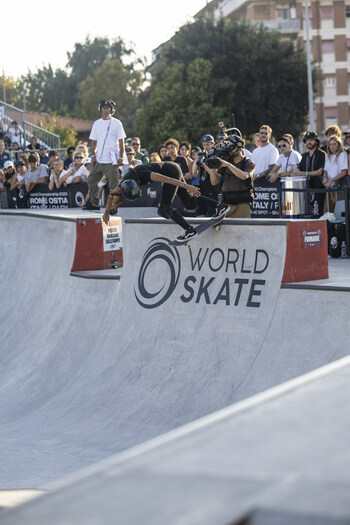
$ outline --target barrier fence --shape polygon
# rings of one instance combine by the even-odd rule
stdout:
[[[251,218],[288,218],[315,219],[324,213],[321,209],[317,215],[312,214],[312,206],[316,194],[325,194],[326,208],[330,211],[330,195],[335,194],[340,205],[334,208],[336,223],[341,223],[345,225],[346,254],[350,256],[350,233],[349,208],[350,188],[336,189],[291,188],[285,189],[278,186],[274,186],[266,182],[255,188],[255,199],[252,207]],[[26,196],[25,207],[32,208],[68,208],[81,206],[88,191],[86,182],[71,184],[64,188],[49,190],[46,183],[38,185],[32,193]],[[156,207],[160,201],[161,187],[160,183],[152,183],[148,186],[142,187],[140,197],[137,201],[125,201],[124,206],[143,207]],[[306,204],[306,213],[293,213],[299,211],[292,208],[288,210],[285,203],[294,199],[286,198],[286,194],[303,194]],[[13,208],[18,206],[17,194],[6,189],[6,191],[0,191],[0,208]],[[185,215],[194,215],[194,210],[185,210],[177,196],[173,204]]]

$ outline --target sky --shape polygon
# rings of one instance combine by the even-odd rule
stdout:
[[[90,0],[62,0],[52,3],[42,0],[16,0],[14,10],[10,9],[6,15],[7,23],[2,25],[1,34],[2,48],[0,54],[0,75],[17,77],[27,73],[29,68],[32,72],[50,63],[55,68],[64,68],[67,62],[67,51],[73,51],[75,43],[85,41],[86,36],[115,38],[120,37],[126,42],[134,42],[137,56],[145,56],[151,62],[151,51],[170,38],[180,26],[192,19],[195,14],[206,5],[207,0],[177,0],[173,3],[156,0],[134,0],[130,1],[110,0],[102,0],[98,2]]]

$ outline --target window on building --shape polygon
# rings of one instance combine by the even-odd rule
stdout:
[[[254,8],[254,15],[256,20],[268,20],[270,17],[270,11],[269,6],[268,4],[265,4],[261,5],[255,5]]]
[[[350,51],[350,39],[347,39],[347,51]]]
[[[286,20],[290,18],[290,12],[289,8],[285,8],[283,9],[278,9],[276,10],[277,18],[282,20]]]
[[[327,74],[329,75],[325,75],[323,81],[325,90],[326,89],[335,88],[336,86],[336,75],[332,74]]]
[[[346,5],[345,8],[345,14],[346,18],[350,18],[350,5]]]
[[[312,10],[310,6],[309,5],[308,11],[308,15],[309,19],[312,19],[313,17]],[[306,18],[305,9],[304,7],[303,9],[303,19],[305,19]]]
[[[330,53],[334,53],[335,48],[334,45],[334,40],[322,40],[322,53],[325,54]]]
[[[290,4],[290,19],[295,19],[297,18],[296,5],[294,4]]]
[[[320,9],[320,13],[321,19],[333,19],[333,6],[321,6]]]
[[[324,110],[324,114],[326,119],[332,119],[337,120],[337,107],[325,107]]]

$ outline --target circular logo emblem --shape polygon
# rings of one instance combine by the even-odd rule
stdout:
[[[75,202],[77,206],[79,206],[83,205],[85,199],[83,194],[81,193],[83,192],[78,191],[75,195]]]
[[[136,299],[142,307],[150,309],[155,308],[161,305],[171,296],[177,285],[180,274],[181,267],[180,258],[177,249],[168,245],[169,240],[162,237],[154,239],[142,258],[141,266],[139,272],[137,286],[134,291]]]

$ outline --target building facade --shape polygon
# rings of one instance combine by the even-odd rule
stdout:
[[[321,132],[329,125],[338,123],[342,130],[350,128],[350,101],[349,97],[350,89],[350,0],[309,0],[309,21],[312,58],[318,72],[318,79],[316,83],[316,96],[314,102],[314,114],[317,132]],[[213,0],[196,14],[196,18],[203,17],[247,19],[253,23],[262,23],[270,29],[280,31],[284,37],[306,43],[305,10],[305,3],[299,1],[293,2],[286,0]]]

